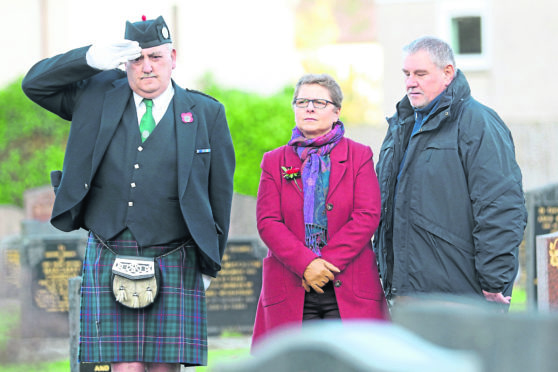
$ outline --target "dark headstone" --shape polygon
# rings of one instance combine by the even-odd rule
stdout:
[[[68,280],[81,274],[83,256],[86,240],[86,232],[63,233],[55,229],[47,222],[35,221],[24,221],[23,228],[21,254],[21,279],[22,287],[20,294],[22,321],[22,337],[67,337],[69,332],[68,325],[69,296],[68,289]]]
[[[254,321],[262,280],[262,257],[258,253],[256,240],[229,239],[222,263],[222,268],[217,278],[212,280],[211,284],[206,293],[208,324],[208,334],[217,335],[225,331],[231,331],[243,333],[252,333]]]

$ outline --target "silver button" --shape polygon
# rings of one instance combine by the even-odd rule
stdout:
[[[131,207],[133,206],[133,202],[128,202],[128,206]]]
[[[140,168],[139,164],[134,164],[134,168],[137,169],[139,169]]]
[[[133,181],[131,184],[132,189],[133,188],[137,187],[136,186],[136,185]]]
[[[84,187],[85,189],[89,189],[89,185],[86,183],[85,182]]]
[[[141,151],[139,152],[143,151],[143,147],[141,146],[139,146],[138,149],[138,151]]]

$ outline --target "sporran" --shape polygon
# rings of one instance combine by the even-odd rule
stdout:
[[[155,300],[158,294],[160,285],[160,279],[159,266],[155,262],[154,257],[145,257],[117,255],[112,268],[112,290],[115,297],[116,301],[127,307],[136,309],[146,307],[152,304]]]
[[[133,256],[119,255],[102,239],[96,234],[92,232],[95,238],[108,250],[115,255],[115,260],[112,267],[111,284],[113,293],[116,301],[126,307],[136,309],[143,308],[148,306],[155,302],[160,288],[160,268],[157,259],[167,256],[173,253],[186,248],[195,248],[192,238],[168,252],[158,256],[154,257]]]

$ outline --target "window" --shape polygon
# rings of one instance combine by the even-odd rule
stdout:
[[[480,16],[468,16],[466,17],[456,17],[451,19],[451,32],[452,38],[451,42],[455,53],[464,55],[477,54],[482,54],[482,41],[481,18]]]
[[[439,25],[439,31],[441,36],[450,43],[454,50],[457,67],[465,71],[477,70],[485,70],[490,68],[491,47],[490,40],[491,3],[480,0],[458,1],[452,0],[448,0],[438,3]]]

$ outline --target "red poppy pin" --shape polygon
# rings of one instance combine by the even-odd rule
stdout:
[[[183,113],[181,114],[181,118],[184,123],[190,123],[194,121],[193,116],[191,112],[186,112],[188,113]]]
[[[302,191],[299,186],[296,179],[301,177],[300,168],[296,167],[291,167],[281,166],[282,172],[282,176],[287,180],[294,180],[294,182],[299,191]]]

